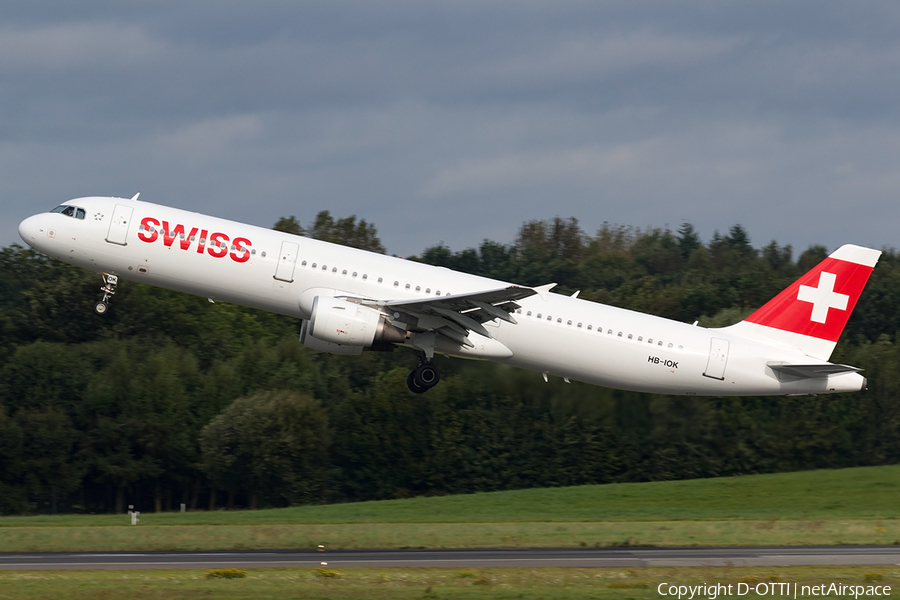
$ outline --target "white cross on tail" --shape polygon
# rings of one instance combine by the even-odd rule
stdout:
[[[813,307],[810,320],[819,323],[826,323],[829,309],[834,308],[841,310],[846,310],[849,299],[848,295],[833,292],[837,275],[822,271],[820,275],[818,287],[800,285],[797,300],[813,303]]]

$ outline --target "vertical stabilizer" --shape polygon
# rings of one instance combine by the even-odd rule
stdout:
[[[724,330],[731,334],[753,339],[796,347],[811,357],[821,360],[828,360],[880,256],[880,251],[853,245],[844,245],[743,321]]]

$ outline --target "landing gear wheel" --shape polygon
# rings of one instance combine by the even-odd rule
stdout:
[[[440,371],[432,362],[426,362],[421,364],[408,375],[407,384],[410,390],[415,393],[423,393],[438,384],[440,380]]]
[[[407,379],[407,384],[409,389],[414,393],[420,394],[425,392],[428,388],[419,387],[415,381],[415,371],[411,371]]]
[[[109,306],[108,302],[111,296],[115,294],[116,287],[118,282],[118,277],[112,274],[104,273],[102,275],[104,286],[99,289],[103,292],[103,297],[94,306],[95,313],[99,315],[104,315],[108,312]]]
[[[418,366],[413,372],[413,376],[414,380],[417,385],[426,389],[430,389],[439,383],[440,379],[440,372],[434,364],[429,362]]]

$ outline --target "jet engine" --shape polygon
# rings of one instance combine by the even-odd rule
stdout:
[[[406,338],[406,332],[391,325],[387,322],[383,313],[372,308],[337,298],[317,295],[313,301],[310,320],[303,323],[300,341],[305,345],[316,350],[337,354],[358,354],[364,349],[380,343],[404,342]]]

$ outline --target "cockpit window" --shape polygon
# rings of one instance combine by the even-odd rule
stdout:
[[[84,219],[86,214],[84,209],[71,206],[67,205],[60,205],[52,210],[51,213],[59,213],[63,214],[67,216],[74,217],[78,219]]]

